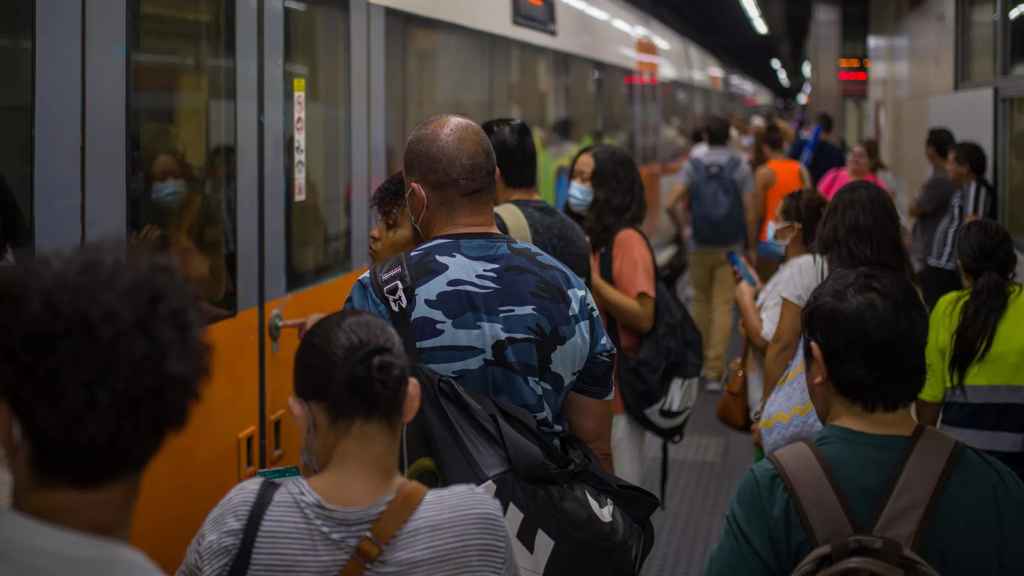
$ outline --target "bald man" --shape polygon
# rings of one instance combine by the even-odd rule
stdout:
[[[414,130],[407,141],[404,158],[407,212],[419,245],[407,255],[406,267],[416,294],[411,300],[411,325],[419,363],[458,381],[464,388],[496,397],[526,409],[536,418],[540,429],[553,436],[567,428],[593,448],[610,471],[611,380],[615,350],[605,332],[593,298],[582,280],[565,266],[531,244],[521,243],[498,232],[493,213],[496,197],[496,158],[486,133],[475,123],[465,117],[445,115],[428,119]],[[377,297],[368,272],[358,281],[345,305],[389,319],[390,304]]]

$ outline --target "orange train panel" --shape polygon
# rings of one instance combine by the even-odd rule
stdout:
[[[295,330],[285,330],[275,351],[267,337],[267,405],[267,463],[269,467],[297,465],[299,461],[301,434],[288,409],[288,398],[292,395],[294,358],[299,342]],[[354,283],[363,272],[359,271],[268,303],[266,307],[268,316],[275,309],[280,311],[285,319],[299,318],[315,313],[327,313],[340,310]],[[275,438],[275,424],[279,432],[279,438]]]
[[[255,469],[245,470],[246,433],[250,434],[253,459],[258,462],[259,439],[253,432],[258,429],[259,330],[257,309],[240,311],[236,317],[217,323],[208,329],[207,338],[213,349],[211,379],[204,385],[200,402],[195,406],[185,429],[168,440],[145,473],[133,524],[132,543],[140,548],[166,571],[173,574],[181,563],[188,545],[209,512],[226,493]],[[292,389],[292,368],[297,339],[293,331],[285,331],[277,353],[267,342],[267,443],[269,453],[273,451],[273,425],[268,419],[285,411],[280,423],[282,454],[272,462],[273,453],[268,454],[268,466],[278,466],[297,463],[300,437],[287,411],[287,401]],[[329,312],[339,310],[360,272],[355,272],[269,303],[266,308],[268,317],[277,306],[288,319],[315,312]]]

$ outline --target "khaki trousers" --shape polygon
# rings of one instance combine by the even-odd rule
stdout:
[[[731,249],[707,248],[699,248],[690,254],[690,277],[694,293],[694,319],[703,338],[704,358],[704,376],[710,380],[720,380],[725,372],[725,356],[730,339],[733,322],[735,291],[735,276],[726,256]]]

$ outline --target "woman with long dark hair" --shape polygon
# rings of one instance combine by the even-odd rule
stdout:
[[[641,337],[654,327],[656,283],[656,266],[648,242],[639,228],[645,219],[647,210],[643,184],[636,163],[624,149],[608,145],[598,145],[581,151],[574,160],[571,169],[571,182],[566,209],[569,216],[581,224],[590,241],[592,250],[591,285],[593,295],[607,324],[613,319],[619,330],[609,332],[621,354],[631,354],[639,348]],[[641,484],[646,431],[625,413],[619,393],[616,389],[612,436],[612,456],[616,475],[635,484]],[[610,278],[602,275],[600,254],[610,251]]]
[[[935,426],[942,412],[942,428],[952,436],[999,459],[1024,479],[1024,328],[1024,300],[1021,286],[1015,279],[1017,259],[1011,235],[1004,227],[990,220],[978,220],[967,224],[960,230],[957,247],[959,262],[968,289],[949,294],[939,300],[932,314],[927,352],[928,378],[918,402],[918,417],[924,423]]]

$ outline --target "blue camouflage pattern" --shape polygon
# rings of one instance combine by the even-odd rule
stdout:
[[[463,234],[437,238],[413,250],[407,258],[407,269],[416,286],[410,321],[417,345],[418,361],[440,374],[453,378],[468,390],[498,398],[528,410],[538,420],[539,429],[557,434],[566,428],[561,408],[569,391],[597,399],[611,398],[615,348],[607,334],[592,296],[583,282],[561,263],[535,247],[498,234]],[[344,307],[366,311],[389,320],[388,306],[375,295],[368,272],[357,281]]]

